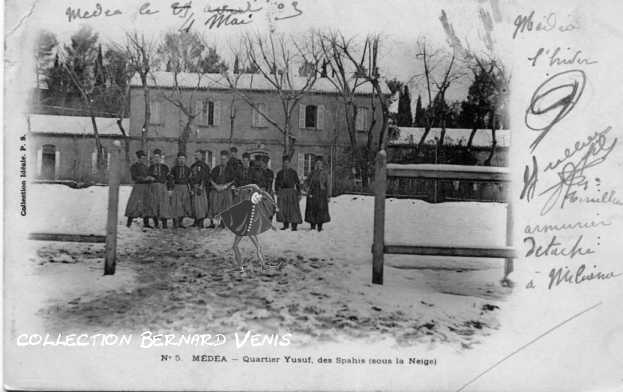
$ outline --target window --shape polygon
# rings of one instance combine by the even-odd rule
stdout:
[[[150,101],[150,124],[160,124],[161,122],[161,106],[160,102],[152,101]]]
[[[201,151],[202,160],[211,167],[213,166],[213,155],[212,151],[204,150]]]
[[[267,113],[266,108],[266,104],[263,103],[255,104],[256,108],[253,108],[252,113],[252,126],[258,128],[266,127],[267,126],[266,119],[259,113]]]
[[[198,113],[197,118],[197,122],[202,125],[214,126],[219,125],[220,106],[218,101],[212,101],[207,99],[205,100],[200,100],[196,102],[197,107],[196,112]]]
[[[103,145],[102,150],[102,157],[101,155],[102,163],[102,169],[107,170],[110,165],[111,154],[107,150]],[[97,153],[97,147],[91,153],[91,174],[97,174],[98,170]]]
[[[299,128],[304,129],[317,129],[319,130],[324,128],[324,123],[325,109],[323,105],[304,105],[300,104],[299,107]]]
[[[367,125],[368,109],[365,107],[357,107],[356,112],[355,125],[356,131],[367,131]]]
[[[317,122],[317,106],[313,105],[307,105],[305,109],[305,127],[308,128],[316,128]]]

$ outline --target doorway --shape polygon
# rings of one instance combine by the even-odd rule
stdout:
[[[53,145],[47,144],[43,145],[42,152],[42,157],[41,178],[51,180],[55,179],[56,171],[56,147]]]

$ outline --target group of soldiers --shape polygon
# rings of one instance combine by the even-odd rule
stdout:
[[[183,218],[192,218],[194,227],[205,228],[205,220],[209,220],[208,228],[213,228],[221,213],[245,198],[243,194],[245,185],[254,184],[267,193],[273,195],[273,183],[278,202],[277,221],[283,223],[283,230],[290,228],[295,231],[302,220],[299,204],[302,189],[297,172],[289,166],[289,158],[284,157],[282,170],[278,172],[276,178],[261,155],[252,160],[248,153],[242,154],[242,160],[237,157],[238,152],[236,146],[230,149],[221,151],[219,164],[212,168],[202,159],[202,154],[199,150],[194,153],[194,161],[189,167],[186,163],[186,156],[183,152],[177,154],[175,165],[170,168],[162,162],[162,151],[157,148],[153,151],[149,165],[144,151],[136,151],[137,161],[130,168],[131,177],[134,183],[126,208],[127,226],[130,227],[136,218],[142,218],[144,227],[168,228],[168,220],[172,221],[173,228],[183,228]],[[322,222],[310,222],[313,228],[322,229]],[[306,212],[306,219],[309,214],[313,219],[318,214]],[[328,208],[327,217],[324,221],[328,221]]]

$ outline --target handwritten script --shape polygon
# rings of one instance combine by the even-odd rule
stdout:
[[[591,114],[585,111],[591,104],[582,96],[591,77],[590,73],[601,61],[576,44],[565,44],[565,39],[583,27],[571,16],[560,17],[556,12],[541,14],[530,10],[515,17],[512,32],[512,39],[539,33],[539,38],[552,37],[551,42],[544,38],[526,57],[528,70],[543,81],[536,86],[529,97],[524,114],[524,123],[529,144],[523,165],[522,180],[523,187],[519,196],[535,214],[535,221],[525,224],[523,242],[525,259],[537,262],[553,258],[571,263],[579,259],[584,263],[579,266],[559,266],[550,269],[548,276],[541,286],[551,290],[562,285],[577,286],[606,281],[621,276],[620,271],[603,271],[598,265],[603,232],[614,230],[618,222],[600,217],[601,207],[614,208],[623,206],[614,182],[608,176],[616,165],[612,158],[618,147],[617,126],[601,117],[589,122],[593,129],[577,126],[577,119]],[[532,278],[525,287],[533,290],[537,285]]]
[[[142,3],[137,9],[139,16],[151,16],[165,13],[181,20],[178,30],[188,32],[194,27],[201,26],[210,30],[222,28],[230,26],[247,25],[258,19],[258,14],[263,12],[271,20],[276,22],[295,18],[303,14],[299,1],[283,1],[268,0],[264,1],[255,0],[246,2],[243,6],[231,6],[226,4],[199,6],[195,7],[192,1],[181,2],[177,1],[171,3],[167,9],[157,9],[149,2]],[[125,10],[117,8],[108,8],[97,2],[94,7],[90,8],[69,6],[65,10],[66,21],[70,23],[83,20],[106,17],[113,17],[135,11],[131,9]]]

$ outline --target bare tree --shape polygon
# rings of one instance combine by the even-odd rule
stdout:
[[[155,59],[156,47],[153,41],[145,38],[144,34],[135,31],[126,33],[126,40],[122,50],[126,53],[129,71],[138,75],[143,90],[144,102],[144,120],[141,133],[141,149],[146,149],[149,135],[149,130],[151,118],[151,112],[150,107],[151,97],[150,86],[148,78],[154,64]]]
[[[64,71],[71,82],[74,90],[78,92],[82,101],[86,113],[90,116],[96,147],[96,170],[98,178],[103,179],[105,165],[104,150],[96,121],[97,111],[96,98],[101,89],[94,81],[94,77],[92,76],[94,65],[87,62],[81,62],[79,67],[80,73],[75,67],[70,57],[65,57],[61,62]]]
[[[234,63],[231,69],[226,69],[221,72],[230,88],[234,91],[238,91],[239,84],[242,77],[249,68],[248,60],[245,54],[243,42],[241,41],[234,43],[230,41],[228,45],[232,55]],[[239,94],[234,93],[230,95],[229,115],[229,125],[230,129],[229,136],[229,144],[232,145],[235,131],[235,121],[238,111],[238,104]]]
[[[379,70],[379,53],[381,42],[381,36],[377,34],[372,34],[365,37],[363,41],[359,47],[353,44],[353,40],[338,39],[336,47],[342,54],[344,59],[354,70],[352,78],[359,80],[371,86],[370,104],[372,117],[367,129],[367,138],[364,150],[365,165],[362,165],[362,181],[368,182],[369,174],[369,164],[374,161],[377,152],[386,147],[389,121],[390,116],[389,109],[389,98],[388,94],[383,87],[385,82],[383,80]],[[377,102],[380,107],[381,115],[381,124],[376,147],[374,145],[374,135],[373,131],[376,125]]]
[[[123,120],[129,117],[130,101],[130,83],[132,78],[135,74],[135,68],[130,65],[128,53],[124,48],[114,44],[106,50],[104,57],[103,69],[106,77],[107,85],[100,99],[105,107],[114,109],[117,119],[116,123],[125,141],[124,146],[126,161],[130,162],[130,138],[128,133],[123,124]],[[144,149],[144,145],[140,148]]]
[[[178,109],[184,118],[178,139],[178,151],[186,153],[186,146],[192,133],[192,123],[202,113],[204,100],[197,100],[199,91],[205,88],[205,83],[209,81],[208,74],[221,72],[227,68],[216,52],[215,48],[205,44],[203,39],[196,33],[172,32],[166,34],[164,40],[157,50],[157,62],[173,75],[173,84],[170,90],[160,92],[162,97]]]
[[[411,78],[423,85],[428,101],[424,111],[424,120],[425,128],[417,147],[421,147],[425,141],[432,127],[437,126],[441,126],[441,133],[438,143],[442,145],[445,137],[447,109],[446,96],[447,91],[453,83],[466,76],[465,68],[459,63],[456,50],[452,47],[450,51],[438,48],[436,49],[432,48],[425,38],[420,38],[417,43],[417,50],[416,57],[421,61],[421,71]]]
[[[186,147],[192,133],[192,125],[194,121],[201,113],[197,103],[197,94],[202,87],[202,82],[206,81],[203,74],[199,73],[181,73],[176,70],[172,72],[173,76],[173,87],[168,91],[162,90],[161,96],[168,102],[177,108],[184,117],[183,124],[178,137],[178,152],[186,153]],[[180,84],[180,78],[185,78],[184,82]],[[189,83],[191,80],[193,83]]]
[[[494,155],[497,144],[496,132],[501,123],[505,120],[508,107],[509,90],[511,75],[498,57],[491,34],[494,24],[489,13],[481,7],[479,11],[481,16],[479,19],[484,26],[485,35],[482,40],[484,44],[484,49],[480,51],[471,48],[467,42],[463,43],[458,37],[445,11],[441,12],[440,21],[448,37],[448,41],[455,52],[464,59],[476,80],[480,79],[481,86],[479,89],[484,96],[479,97],[480,104],[483,108],[485,118],[484,122],[490,127],[492,134],[492,143],[490,153],[484,163],[489,166]],[[470,138],[471,143],[477,128],[474,124]],[[479,121],[481,116],[475,116],[473,121]]]
[[[372,53],[374,47],[371,41],[379,37],[368,37],[360,47],[354,38],[347,38],[340,32],[330,32],[328,33],[318,33],[321,50],[324,59],[321,70],[321,75],[329,80],[336,90],[342,107],[352,153],[352,162],[353,168],[358,167],[361,174],[363,188],[367,187],[368,183],[370,162],[374,159],[375,152],[373,148],[374,140],[374,131],[377,121],[376,116],[378,99],[375,93],[374,86],[370,79],[374,76],[366,70],[375,69],[375,65],[370,65],[371,57],[377,55]],[[363,86],[370,87],[370,116],[365,133],[365,144],[358,140],[357,119],[357,106],[356,97],[364,92]]]
[[[232,91],[269,123],[281,132],[283,139],[283,150],[284,156],[293,157],[296,138],[292,131],[292,122],[296,107],[306,93],[310,91],[317,79],[317,70],[320,60],[320,51],[314,36],[288,36],[272,31],[266,34],[245,34],[241,41],[242,51],[249,66],[257,71],[257,77],[265,80],[276,93],[283,115],[283,122],[276,119],[269,111],[261,110],[258,104],[248,92],[248,85],[240,85],[240,79],[230,72],[224,72],[225,79]],[[303,75],[297,75],[296,66],[302,64],[308,64],[311,71]]]

